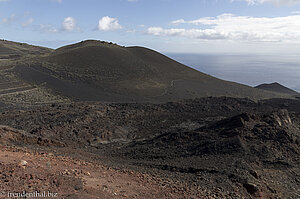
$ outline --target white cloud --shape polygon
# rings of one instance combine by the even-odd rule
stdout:
[[[76,29],[77,28],[76,21],[73,17],[68,17],[66,18],[65,18],[62,24],[62,28],[64,31],[68,31],[70,32]]]
[[[53,33],[58,33],[59,31],[60,30],[56,28],[51,25],[47,24],[40,24],[39,28],[42,32]]]
[[[173,21],[170,23],[176,24],[185,23],[185,20],[181,19]]]
[[[55,2],[62,3],[62,0],[51,0],[49,1]]]
[[[48,0],[50,1],[60,3],[62,3],[62,0]],[[7,2],[12,0],[0,0],[0,2]]]
[[[98,29],[104,31],[108,31],[122,29],[122,27],[119,23],[118,19],[116,18],[112,18],[108,16],[106,16],[99,20],[98,27]]]
[[[159,36],[180,36],[198,39],[209,40],[221,40],[244,41],[269,42],[296,42],[300,43],[300,15],[295,15],[283,17],[268,18],[264,18],[245,16],[236,16],[232,14],[225,14],[215,17],[206,17],[191,21],[186,21],[182,19],[171,22],[174,24],[182,24],[182,23],[202,26],[202,28],[186,29],[175,28],[170,29],[166,29],[159,27],[151,27],[146,30],[148,34]]]
[[[132,30],[128,30],[125,32],[130,33],[135,33],[137,31],[133,29]]]
[[[164,29],[160,27],[151,27],[147,29],[147,33],[152,35],[159,36],[181,36],[195,38],[195,39],[212,40],[226,39],[226,36],[223,34],[213,29],[203,29],[205,30],[199,29],[173,29],[175,28],[169,29]]]
[[[14,14],[10,15],[9,17],[3,18],[1,23],[4,24],[10,24],[14,22],[15,20],[16,22],[16,15]]]
[[[77,25],[76,20],[72,17],[66,17],[63,21],[61,26],[62,27],[58,28],[52,25],[48,24],[40,24],[39,26],[39,30],[43,32],[50,33],[59,33],[67,31],[68,32],[76,31],[80,31],[80,29]]]
[[[29,19],[21,25],[24,27],[26,27],[33,23],[34,19],[33,18],[29,18]]]
[[[271,3],[278,5],[289,5],[296,4],[300,3],[300,0],[244,0],[242,1],[246,1],[248,4],[252,5],[256,4]],[[241,0],[237,0],[240,1],[241,1]]]

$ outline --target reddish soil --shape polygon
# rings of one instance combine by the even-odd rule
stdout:
[[[57,156],[52,153],[34,152],[33,150],[15,147],[0,146],[0,188],[3,198],[8,198],[8,193],[23,193],[23,191],[30,193],[37,191],[41,193],[45,192],[57,193],[57,198],[93,198],[97,199],[128,198],[147,198],[151,199],[164,198],[198,198],[200,194],[188,192],[184,186],[179,184],[170,186],[170,182],[166,182],[161,178],[137,172],[125,170],[117,170],[97,164],[69,157]],[[23,162],[26,161],[26,166]]]
[[[274,199],[283,198],[299,199],[300,193],[300,163],[299,158],[300,144],[300,100],[271,100],[256,102],[246,99],[222,98],[202,98],[200,99],[162,104],[109,104],[88,102],[34,106],[22,109],[17,107],[8,111],[4,109],[0,113],[0,130],[0,189],[3,198],[8,198],[8,193],[23,192],[32,193],[36,191],[58,193],[58,198],[80,198],[85,199],[104,198],[136,198],[141,199],[180,198],[235,198],[270,198]]]

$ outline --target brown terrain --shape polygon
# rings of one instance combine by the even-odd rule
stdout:
[[[57,193],[57,198],[103,199],[110,198],[171,198],[229,198],[300,198],[300,102],[296,93],[284,93],[273,90],[267,91],[217,79],[191,69],[153,51],[138,47],[121,47],[117,45],[98,41],[87,41],[54,50],[41,48],[39,55],[36,51],[39,47],[26,46],[27,52],[18,56],[7,57],[1,61],[0,88],[0,197],[8,198],[9,194],[26,192],[29,199],[34,197],[28,194]],[[10,42],[4,41],[3,51],[13,47],[18,49],[18,42],[9,47]],[[82,56],[84,61],[74,60],[77,56]],[[186,79],[178,79],[178,73]],[[117,61],[111,62],[113,56]]]
[[[1,146],[0,156],[1,158],[0,166],[1,176],[1,197],[8,198],[10,193],[17,194],[22,193],[26,190],[27,193],[46,193],[49,198],[93,198],[97,199],[124,198],[172,198],[185,197],[189,198],[196,197],[187,192],[183,192],[187,188],[182,184],[173,184],[170,187],[170,182],[160,178],[138,172],[126,170],[117,170],[95,162],[82,160],[80,157],[76,158],[65,156],[66,150],[54,150],[56,154],[51,153],[39,152],[25,148]],[[90,154],[82,152],[80,155],[85,156]],[[48,196],[48,192],[53,195]]]
[[[159,53],[149,49],[141,47],[123,47],[115,44],[97,41],[88,40],[79,43],[63,47],[49,53],[39,56],[31,56],[21,61],[16,61],[9,72],[21,81],[34,85],[39,85],[57,95],[77,101],[127,102],[140,102],[159,103],[201,97],[216,96],[247,97],[254,100],[270,98],[288,98],[292,96],[291,94],[268,91],[254,88],[244,85],[219,79],[200,72],[175,61]]]
[[[256,88],[262,89],[263,90],[274,91],[279,93],[283,93],[295,95],[299,95],[299,93],[280,84],[276,82],[274,83],[266,84],[262,84],[255,87]]]

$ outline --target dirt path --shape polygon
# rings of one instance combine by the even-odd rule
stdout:
[[[0,96],[2,95],[13,94],[20,93],[25,91],[29,91],[30,90],[35,89],[35,87],[30,85],[26,85],[24,86],[13,88],[4,89],[0,90]]]
[[[24,149],[0,146],[0,198],[9,198],[8,193],[21,193],[25,191],[28,193],[34,193],[35,191],[51,193],[57,193],[57,198],[81,198],[88,199],[141,198],[153,199],[162,198],[198,198],[187,193],[183,193],[184,189],[179,187],[169,187],[163,179],[140,173],[129,171],[121,171],[88,162],[82,160],[74,159],[69,157],[57,156],[51,153],[39,153]]]
[[[159,95],[153,97],[161,97],[167,94],[168,90],[173,87],[175,82],[177,81],[181,81],[183,79],[179,79],[177,80],[173,80],[170,82],[170,86],[165,88],[163,93]]]

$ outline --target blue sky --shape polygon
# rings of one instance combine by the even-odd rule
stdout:
[[[0,20],[1,38],[14,41],[19,41],[56,48],[63,45],[87,39],[95,39],[109,41],[128,46],[133,45],[145,46],[162,52],[193,53],[300,53],[300,0],[0,0]]]

